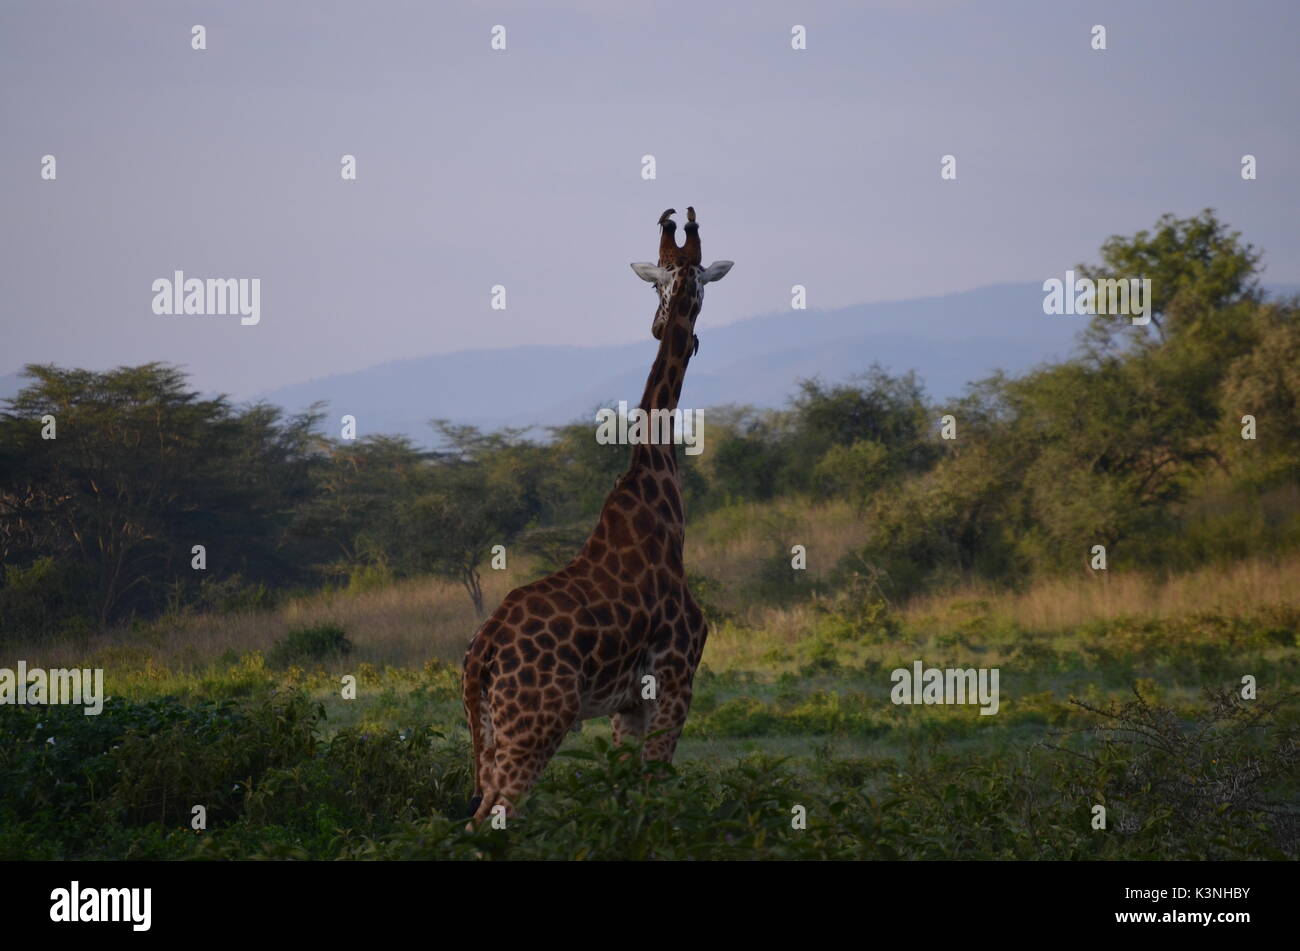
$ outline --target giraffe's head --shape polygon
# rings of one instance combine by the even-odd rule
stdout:
[[[661,231],[659,261],[657,265],[646,262],[633,263],[631,267],[640,278],[654,285],[659,297],[659,303],[651,327],[652,336],[659,339],[673,314],[679,312],[685,313],[692,327],[702,304],[704,284],[723,278],[734,264],[730,261],[717,261],[706,267],[702,266],[699,234],[693,207],[687,207],[686,242],[680,249],[675,240],[676,223],[670,218],[676,211],[668,208],[658,220]]]

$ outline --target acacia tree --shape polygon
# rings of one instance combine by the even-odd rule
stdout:
[[[44,557],[75,569],[100,629],[129,612],[157,608],[169,590],[199,584],[189,564],[193,545],[204,545],[213,577],[245,571],[270,579],[289,577],[294,562],[283,535],[290,509],[306,489],[307,451],[314,419],[308,414],[283,422],[278,409],[257,405],[238,412],[222,397],[206,398],[187,387],[183,373],[175,367],[154,363],[100,373],[30,364],[25,371],[32,380],[0,414],[0,542],[5,566],[24,566]]]
[[[327,576],[347,577],[364,565],[391,567],[392,558],[385,545],[381,529],[391,521],[391,510],[407,495],[412,477],[436,456],[417,448],[404,436],[375,435],[362,438],[355,443],[320,440],[319,463],[314,469],[312,491],[295,512],[294,533],[315,542],[319,569]]]
[[[413,475],[407,494],[392,509],[388,518],[369,539],[374,551],[381,549],[400,573],[409,575],[427,572],[461,583],[480,617],[484,614],[481,567],[487,561],[494,545],[509,545],[526,525],[527,511],[515,486],[488,476],[480,465],[460,462],[429,466]]]

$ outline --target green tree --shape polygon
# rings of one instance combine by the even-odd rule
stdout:
[[[1113,235],[1102,244],[1100,266],[1077,265],[1080,275],[1094,279],[1149,279],[1151,283],[1151,331],[1124,318],[1097,314],[1085,333],[1085,345],[1093,352],[1110,352],[1124,337],[1140,349],[1157,347],[1169,339],[1200,336],[1219,346],[1238,346],[1235,325],[1222,319],[1224,310],[1238,304],[1259,302],[1258,266],[1261,256],[1251,244],[1242,244],[1239,232],[1229,230],[1209,208],[1198,215],[1181,219],[1168,213],[1160,218],[1153,231],[1141,230],[1131,237]]]
[[[484,614],[481,569],[495,545],[509,546],[527,525],[528,509],[516,485],[488,476],[481,464],[454,462],[426,467],[413,477],[411,489],[392,508],[387,519],[365,538],[404,574],[430,573],[462,583],[480,617]]]
[[[376,526],[387,519],[394,504],[405,494],[409,481],[434,455],[415,447],[406,436],[371,435],[354,442],[321,441],[319,464],[313,469],[313,490],[296,510],[294,532],[317,543],[318,568],[329,577],[347,577],[370,565],[387,568],[390,560],[386,552],[376,546],[372,534]]]
[[[259,405],[235,411],[223,397],[205,398],[188,388],[179,369],[153,363],[100,373],[30,364],[25,371],[32,380],[0,416],[0,548],[6,568],[49,557],[83,580],[93,620],[101,629],[130,612],[155,610],[178,585],[197,590],[201,575],[190,568],[192,546],[204,545],[211,577],[247,573],[284,581],[296,576],[294,549],[286,533],[292,510],[307,490],[313,415],[283,420],[279,410]],[[54,438],[43,438],[46,417],[53,417]]]
[[[832,491],[858,481],[877,482],[891,474],[922,471],[935,459],[935,448],[930,437],[932,413],[925,400],[923,388],[912,372],[895,378],[876,365],[850,383],[826,386],[815,380],[802,380],[791,405],[795,421],[788,447],[787,478],[790,485],[801,490]],[[858,480],[845,469],[854,459],[866,466]],[[855,451],[850,448],[859,443],[881,447],[883,454],[864,446]],[[819,465],[833,449],[835,455],[819,469]]]
[[[1260,307],[1255,314],[1252,329],[1257,342],[1254,348],[1231,363],[1227,370],[1219,399],[1222,421],[1219,428],[1220,459],[1250,485],[1272,486],[1300,480],[1300,297]],[[1256,439],[1242,439],[1243,417],[1248,415],[1255,418]]]

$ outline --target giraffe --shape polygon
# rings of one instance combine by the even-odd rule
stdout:
[[[664,439],[633,445],[630,464],[606,498],[596,526],[577,556],[562,570],[510,592],[472,638],[464,660],[463,698],[472,741],[475,779],[471,829],[502,805],[510,816],[531,789],[567,734],[587,719],[610,715],[615,744],[652,734],[641,750],[645,761],[671,762],[690,705],[694,675],[708,634],[703,614],[687,587],[683,562],[684,514],[674,443]],[[634,273],[654,286],[660,300],[650,330],[660,344],[639,407],[647,412],[677,409],[686,368],[699,343],[694,331],[705,284],[725,277],[734,262],[720,261],[703,268],[695,210],[689,207],[685,243],[677,247],[672,208],[660,216],[659,264],[633,263]],[[654,700],[641,699],[646,676],[654,677]]]

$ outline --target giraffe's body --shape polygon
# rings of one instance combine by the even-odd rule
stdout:
[[[484,819],[498,803],[511,812],[532,787],[568,731],[587,718],[611,716],[615,742],[654,733],[643,747],[646,760],[671,761],[690,704],[693,679],[708,634],[702,612],[688,590],[683,563],[684,516],[675,449],[671,441],[633,447],[631,464],[606,499],[594,531],[576,558],[560,571],[510,592],[474,636],[465,658],[463,690],[475,758],[475,823]],[[701,268],[698,229],[691,209],[685,247],[677,248],[669,212],[663,216],[659,266],[633,265],[639,275],[657,285],[661,301],[651,330],[661,343],[641,403],[642,410],[676,410],[687,365],[698,342],[693,334],[704,284],[727,273],[730,261]],[[645,688],[647,676],[653,677],[653,699],[644,699]]]

